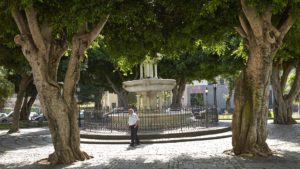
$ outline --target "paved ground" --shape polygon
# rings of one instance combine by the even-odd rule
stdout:
[[[0,130],[0,168],[26,168],[30,169],[43,168],[86,168],[137,169],[145,169],[149,168],[162,169],[177,169],[204,168],[211,169],[215,168],[222,169],[232,168],[263,169],[300,169],[300,124],[287,126],[268,124],[269,134],[267,142],[272,150],[276,151],[279,153],[271,157],[264,158],[260,157],[250,158],[244,158],[226,155],[222,152],[231,148],[231,138],[227,138],[215,140],[175,143],[153,144],[141,145],[135,148],[130,148],[126,145],[115,145],[99,144],[95,145],[89,144],[81,144],[82,149],[95,157],[93,159],[81,162],[77,162],[70,165],[56,165],[50,166],[37,164],[36,161],[47,157],[54,150],[50,138],[49,131],[45,128],[23,129],[20,134],[7,135],[3,134],[8,130]]]

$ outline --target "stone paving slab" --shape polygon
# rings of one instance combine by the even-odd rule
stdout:
[[[81,161],[66,165],[40,165],[35,162],[46,157],[55,150],[50,142],[49,131],[45,128],[21,129],[21,133],[17,133],[12,135],[6,135],[4,130],[0,130],[0,169],[10,168],[39,169],[73,168],[106,169],[150,169],[154,168],[171,169],[203,169],[254,169],[300,169],[300,137],[300,124],[286,126],[280,125],[276,125],[269,123],[268,126],[269,136],[267,142],[271,149],[279,152],[273,156],[264,158],[263,157],[245,158],[227,155],[223,154],[224,151],[232,148],[231,143],[231,138],[217,139],[215,140],[157,144],[144,144],[132,149],[128,145],[120,144],[113,144],[115,145],[103,144],[94,145],[88,144],[81,144],[81,149],[95,158],[85,161]],[[21,143],[19,138],[26,139],[34,139],[38,137],[44,138],[31,141]],[[18,149],[12,148],[17,146]],[[9,140],[4,142],[1,140]],[[36,141],[40,144],[35,144]]]

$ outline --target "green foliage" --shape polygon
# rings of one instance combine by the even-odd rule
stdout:
[[[274,118],[274,114],[273,111],[269,111],[268,114],[268,119],[273,119]]]
[[[9,81],[5,78],[6,74],[5,70],[4,69],[0,67],[0,108],[3,108],[7,98],[12,96],[14,93],[14,84]]]
[[[80,83],[79,85],[80,89],[80,92],[77,92],[78,96],[78,103],[81,104],[92,102],[97,102],[95,101],[100,100],[103,98],[100,98],[99,93],[100,87],[99,87],[100,85],[96,86],[98,85],[84,83]]]
[[[237,74],[241,70],[245,63],[245,60],[239,55],[235,51],[239,48],[241,39],[234,35],[230,36],[224,37],[224,41],[210,48],[206,47],[199,47],[197,51],[193,54],[188,53],[181,55],[176,59],[172,59],[164,58],[158,63],[159,73],[163,78],[172,78],[177,79],[182,77],[187,78],[189,82],[196,80],[201,80],[205,79],[209,81],[213,81],[216,76],[223,75],[230,75]]]
[[[286,89],[284,90],[287,91],[291,89],[295,79],[295,73],[291,73],[289,76],[287,84],[288,84]],[[298,103],[299,103],[300,95],[300,91],[298,91],[298,93],[295,99],[295,102]]]
[[[117,58],[115,57],[111,57],[104,46],[100,40],[92,46],[87,52],[87,59],[85,60],[86,64],[86,69],[81,73],[80,86],[80,91],[79,98],[81,102],[89,102],[102,98],[97,98],[97,92],[98,94],[101,87],[106,90],[113,91],[111,84],[107,80],[105,76],[108,76],[110,79],[118,89],[122,89],[122,82],[126,80],[130,80],[134,79],[137,72],[136,66],[129,62],[126,58],[122,57]],[[95,97],[91,97],[92,94]]]

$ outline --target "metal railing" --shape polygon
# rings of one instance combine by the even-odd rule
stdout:
[[[139,132],[159,132],[178,133],[186,131],[191,131],[201,129],[205,127],[210,127],[215,126],[218,119],[217,109],[213,106],[199,106],[195,107],[190,107],[179,109],[167,109],[145,110],[136,111],[135,113],[139,116],[140,120],[139,125]],[[84,114],[84,126],[85,130],[90,131],[104,131],[112,133],[115,132],[122,132],[129,131],[125,128],[128,121],[128,110],[120,109],[119,110],[107,111],[86,110]]]

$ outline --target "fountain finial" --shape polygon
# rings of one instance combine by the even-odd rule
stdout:
[[[157,69],[157,65],[155,61],[158,59],[154,59],[152,60],[146,60],[142,63],[140,65],[140,79],[151,78],[156,78],[157,80],[158,76]]]

